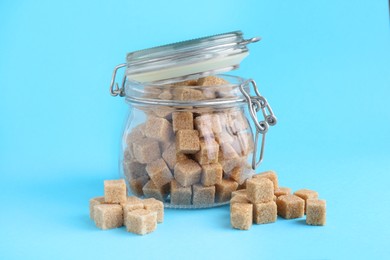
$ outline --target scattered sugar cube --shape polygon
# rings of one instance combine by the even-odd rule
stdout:
[[[127,197],[127,202],[122,205],[123,209],[123,215],[125,220],[127,216],[127,214],[130,210],[131,211],[138,209],[142,209],[144,208],[144,204],[143,204],[142,200],[134,196],[129,196],[131,197]]]
[[[266,178],[257,178],[253,179],[253,178],[246,181],[247,189],[246,187],[248,199],[253,203],[261,203],[268,202],[273,200],[274,193],[273,182]]]
[[[275,188],[274,195],[277,197],[284,195],[287,195],[291,193],[291,189],[287,187],[280,187],[276,189]]]
[[[307,189],[301,189],[295,192],[294,191],[294,195],[299,197],[303,199],[305,201],[305,205],[307,200],[308,199],[317,199],[318,197],[318,193],[315,191]],[[304,208],[306,214],[306,205]]]
[[[171,192],[170,196],[171,200],[170,203],[176,205],[191,205],[192,195],[192,190],[191,186],[185,187],[180,185],[177,181],[173,180],[171,183]]]
[[[115,204],[101,204],[99,205],[95,205],[94,208],[94,217],[95,223],[97,227],[104,230],[109,229],[120,227],[123,225],[123,210],[121,205]]]
[[[105,201],[103,196],[99,197],[97,197],[90,199],[89,204],[90,215],[90,219],[94,220],[94,206],[97,205],[103,204]]]
[[[143,235],[153,232],[157,227],[157,214],[156,212],[144,209],[139,209],[128,212],[125,221],[125,225],[128,232],[131,232],[136,234]]]
[[[129,182],[130,189],[133,194],[137,196],[142,196],[144,195],[143,190],[142,190],[146,183],[150,180],[149,177],[150,176],[144,176],[134,179],[130,179]]]
[[[146,123],[145,128],[145,135],[150,138],[154,139],[161,142],[169,142],[173,135],[172,125],[164,118],[152,117],[151,116]]]
[[[235,203],[231,205],[230,215],[231,219],[231,225],[236,229],[245,230],[249,230],[252,225],[253,219],[253,205],[248,203]]]
[[[155,161],[154,161],[146,166],[146,170],[150,178],[157,187],[161,187],[169,183],[173,178],[173,176],[170,170],[167,165],[163,159],[159,159]]]
[[[315,191],[307,189],[301,189],[295,192],[294,191],[294,195],[299,197],[306,201],[308,199],[317,199],[318,197],[318,193]]]
[[[108,203],[125,203],[127,199],[127,192],[125,180],[121,179],[119,180],[105,180],[104,183],[104,194],[105,202]]]
[[[162,223],[164,219],[164,206],[162,202],[153,198],[149,198],[151,199],[146,199],[142,201],[144,205],[144,208],[147,210],[153,211],[157,213],[157,221],[158,223]]]
[[[187,187],[189,186],[200,182],[202,169],[199,164],[194,161],[190,159],[186,159],[188,160],[183,160],[177,163],[175,167],[174,168],[174,177],[182,186]]]
[[[212,186],[206,187],[199,184],[196,184],[192,186],[192,195],[193,193],[192,201],[193,205],[204,205],[213,204],[215,200],[215,186]]]
[[[231,198],[231,193],[236,190],[237,190],[238,184],[237,182],[231,180],[223,179],[221,182],[221,183],[215,185],[216,187],[216,202],[225,202],[230,200]]]
[[[214,164],[210,164],[202,165],[201,183],[205,186],[210,186],[221,183],[223,174],[222,167],[219,163],[212,163]]]
[[[290,219],[303,217],[304,215],[304,204],[305,204],[304,200],[297,196],[293,195],[289,194],[291,195],[284,195],[277,197],[276,201],[277,205],[277,209],[278,215],[286,219]]]
[[[213,163],[217,163],[218,162],[219,150],[219,146],[217,142],[213,139],[211,138],[207,138],[205,139],[200,141],[200,151],[195,154],[195,158],[201,165]]]
[[[165,201],[164,200],[168,194],[169,190],[169,185],[166,185],[159,187],[156,186],[153,181],[152,182],[151,180],[147,182],[142,189],[143,192],[145,197],[150,198],[154,198],[161,201]]]
[[[172,120],[173,130],[175,133],[179,130],[192,130],[194,129],[193,126],[194,125],[193,120],[193,113],[191,112],[186,111],[182,112],[174,112],[172,116]]]
[[[138,162],[143,164],[150,163],[160,158],[161,155],[159,145],[157,141],[152,139],[147,138],[141,141],[135,142],[133,145],[133,149],[134,155],[136,159]]]
[[[199,134],[197,130],[178,130],[176,136],[176,149],[177,153],[192,154],[194,154],[200,150],[199,138]]]
[[[247,196],[247,192],[246,189],[240,189],[242,190],[237,190],[233,192],[232,193],[231,197],[234,198],[236,196],[245,196],[245,197]]]
[[[253,169],[249,166],[242,166],[240,167],[235,167],[230,174],[230,178],[237,182],[240,186],[241,185],[245,183],[247,179],[251,178],[255,173]]]
[[[235,196],[231,198],[230,203],[230,205],[232,205],[236,203],[247,203],[251,204],[251,203],[247,197],[246,195],[235,195]]]
[[[275,171],[265,171],[267,172],[263,172],[259,174],[252,176],[255,178],[266,178],[272,181],[274,186],[275,191],[277,188],[278,190],[278,180],[277,175]]]
[[[322,226],[326,224],[326,202],[325,200],[313,199],[307,199],[306,204],[306,224],[311,225],[320,225]]]
[[[257,203],[253,204],[253,217],[254,223],[259,224],[263,224],[276,222],[277,218],[277,206],[275,202],[273,201],[269,201],[271,202],[263,203]]]

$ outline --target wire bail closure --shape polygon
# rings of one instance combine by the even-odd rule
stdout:
[[[125,90],[124,90],[126,79],[126,75],[123,76],[122,83],[120,89],[118,83],[115,83],[116,76],[117,72],[120,68],[126,67],[126,63],[122,63],[122,64],[117,65],[114,69],[110,85],[110,92],[111,96],[115,96],[114,97],[119,95],[121,97],[125,96]],[[114,87],[115,84],[115,89]]]
[[[244,83],[239,85],[239,89],[244,96],[246,100],[248,105],[248,109],[253,122],[255,125],[256,129],[254,150],[252,160],[252,169],[254,170],[261,164],[263,160],[265,143],[266,138],[266,134],[270,126],[274,126],[277,122],[277,118],[275,117],[271,107],[268,103],[266,99],[261,95],[255,82],[252,78]],[[250,96],[250,87],[249,90],[249,94],[244,88],[247,84],[252,86],[255,92],[255,96]],[[258,151],[258,147],[259,137],[260,133],[262,135],[259,158],[256,162]],[[263,116],[264,120],[260,121],[258,119],[257,114],[261,109]]]

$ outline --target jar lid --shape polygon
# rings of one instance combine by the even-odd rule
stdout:
[[[257,37],[245,40],[241,31],[232,32],[205,37],[174,43],[128,53],[127,55],[126,72],[127,79],[140,82],[162,82],[167,83],[201,77],[233,70],[239,67],[240,62],[250,53],[246,45],[250,43],[259,41],[260,37]]]

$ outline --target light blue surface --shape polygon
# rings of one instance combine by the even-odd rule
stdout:
[[[385,259],[390,257],[389,191],[390,171],[390,57],[388,4],[385,0],[347,1],[252,1],[0,1],[0,8],[0,259],[119,259],[142,258],[181,259],[186,258],[269,259]],[[280,122],[269,134],[265,162],[260,170],[274,168],[279,174],[280,184],[294,190],[305,187],[319,191],[321,197],[327,200],[328,211],[326,227],[312,227],[304,225],[304,220],[279,220],[274,224],[254,226],[248,232],[230,229],[228,208],[188,211],[166,210],[165,222],[151,235],[141,237],[127,233],[123,228],[103,232],[94,227],[88,216],[88,199],[103,193],[102,180],[116,178],[120,136],[127,109],[122,99],[109,97],[108,87],[113,67],[123,62],[126,52],[153,46],[237,29],[241,29],[247,37],[261,35],[264,41],[250,46],[251,53],[237,73],[245,77],[254,77],[260,84],[262,93],[269,99]]]

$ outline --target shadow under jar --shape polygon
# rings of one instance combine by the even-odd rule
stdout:
[[[246,80],[240,77],[215,73],[222,70],[217,68],[209,69],[200,73],[189,73],[162,80],[141,82],[125,75],[122,89],[117,88],[117,94],[125,97],[130,109],[122,140],[122,151],[120,161],[121,174],[125,178],[130,192],[139,197],[154,198],[164,202],[166,208],[203,208],[219,206],[229,203],[233,191],[245,188],[246,180],[254,175],[256,167],[260,164],[263,158],[265,135],[269,126],[275,124],[276,120],[270,107],[265,98],[261,96],[253,80]],[[257,111],[265,118],[261,121],[257,121]],[[249,95],[252,87],[255,96]]]

